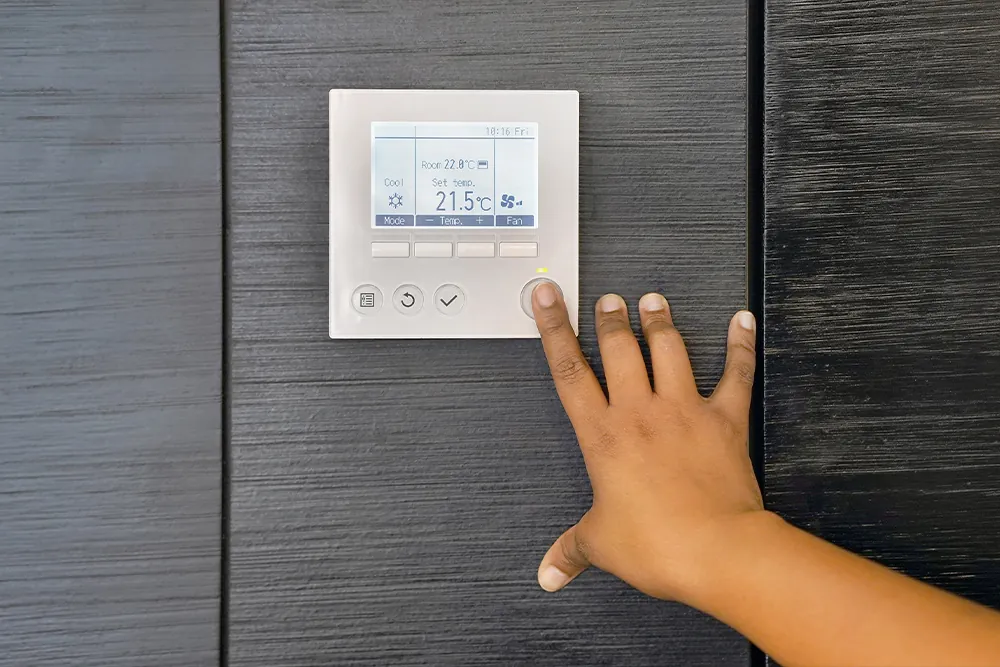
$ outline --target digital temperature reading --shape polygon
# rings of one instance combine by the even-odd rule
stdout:
[[[537,123],[425,123],[372,122],[372,226],[436,228],[459,227],[503,228],[514,227],[536,228],[538,224],[537,207],[538,176]]]

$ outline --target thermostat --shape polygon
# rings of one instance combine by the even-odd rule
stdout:
[[[514,338],[539,336],[530,311],[530,292],[539,281],[548,280],[560,287],[575,330],[578,324],[578,172],[579,103],[576,91],[334,90],[330,92],[329,172],[330,269],[329,280],[331,338]]]

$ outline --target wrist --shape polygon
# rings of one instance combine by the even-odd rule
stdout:
[[[690,577],[679,592],[678,601],[707,612],[718,606],[720,599],[737,594],[732,585],[735,581],[734,574],[746,570],[755,553],[774,543],[789,526],[784,520],[772,512],[761,509],[736,514],[714,522],[706,531]]]

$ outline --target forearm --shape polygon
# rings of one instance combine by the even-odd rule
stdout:
[[[736,521],[716,545],[689,603],[734,627],[786,667],[812,665],[892,667],[1000,666],[1000,614],[906,577],[814,537],[787,524],[771,514],[761,512]]]

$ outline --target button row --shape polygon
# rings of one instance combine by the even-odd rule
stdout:
[[[500,215],[496,216],[488,215],[449,215],[417,216],[405,214],[380,214],[375,216],[375,227],[382,227],[535,227],[534,215]]]
[[[455,284],[443,284],[434,292],[434,304],[438,311],[446,315],[456,315],[463,309],[466,301],[465,293]],[[393,294],[392,301],[396,310],[405,315],[414,315],[421,311],[424,304],[424,294],[420,288],[412,284],[405,284],[397,287]],[[383,296],[381,291],[377,286],[370,284],[365,284],[356,288],[352,296],[352,305],[357,312],[363,315],[371,315],[376,313],[382,308]]]
[[[413,247],[413,256],[419,258],[452,258],[454,245],[450,242],[414,242]],[[495,258],[495,244],[491,242],[458,242],[454,248],[458,258]],[[405,241],[396,242],[375,242],[371,244],[373,258],[408,258],[410,254],[410,243]],[[500,257],[509,258],[537,258],[537,242],[500,242]]]

